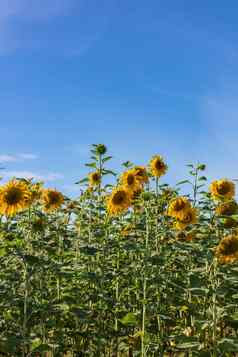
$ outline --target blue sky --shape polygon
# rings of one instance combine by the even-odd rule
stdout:
[[[238,60],[237,25],[238,5],[234,0],[228,2],[211,0],[197,2],[164,0],[137,1],[112,0],[0,0],[0,67],[1,71],[0,90],[1,120],[0,160],[5,168],[5,178],[14,175],[31,175],[46,180],[47,184],[61,189],[68,194],[78,194],[73,183],[85,175],[84,163],[88,157],[88,150],[91,143],[105,143],[114,157],[111,166],[117,168],[122,161],[131,160],[138,164],[145,164],[152,154],[161,153],[168,162],[170,170],[165,180],[173,182],[184,178],[187,163],[199,160],[208,165],[207,174],[210,179],[224,177],[237,178],[237,151],[236,144],[238,129]]]

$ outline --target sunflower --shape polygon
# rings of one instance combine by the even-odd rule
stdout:
[[[177,240],[184,241],[191,241],[197,238],[196,232],[197,233],[195,230],[192,230],[188,232],[181,230],[177,232],[175,237]]]
[[[227,229],[229,229],[234,228],[238,226],[238,221],[231,217],[226,217],[228,218],[225,218],[223,222],[221,223],[223,223],[223,227]]]
[[[228,263],[232,263],[238,260],[238,236],[237,234],[233,234],[231,235],[225,236],[220,242],[216,249],[216,250],[215,254],[219,262],[223,264]]]
[[[143,184],[147,183],[149,179],[147,171],[145,167],[143,166],[137,166],[133,169],[134,171],[136,176],[140,183]]]
[[[123,173],[120,179],[121,186],[125,188],[127,190],[132,194],[134,194],[134,192],[138,192],[140,190],[141,184],[138,178],[134,169],[132,169]]]
[[[183,218],[191,207],[191,205],[189,201],[186,197],[176,197],[178,198],[174,198],[170,203],[168,209],[168,215],[177,219],[183,219]]]
[[[175,225],[175,226],[177,229],[181,230],[187,227],[188,225],[197,223],[197,210],[194,208],[190,208],[183,216],[182,218],[176,220]]]
[[[133,233],[134,228],[135,228],[133,224],[130,224],[126,225],[126,226],[122,228],[121,233],[122,236],[126,237],[130,235],[132,233]]]
[[[220,179],[222,180],[217,180],[211,183],[210,188],[211,194],[214,200],[231,200],[235,195],[235,184],[232,182],[226,179]]]
[[[150,170],[153,176],[158,177],[158,178],[165,174],[168,168],[168,167],[165,163],[162,157],[158,155],[152,158],[149,165],[150,166]]]
[[[37,218],[36,219],[32,221],[32,230],[36,233],[38,233],[43,232],[46,226],[46,222],[44,218],[39,217]]]
[[[110,215],[116,215],[121,213],[129,208],[131,203],[131,196],[129,192],[122,187],[116,187],[112,192],[110,196],[108,197],[107,202],[107,210]]]
[[[30,194],[28,198],[29,203],[30,205],[34,203],[35,203],[41,199],[42,191],[42,184],[40,183],[36,183],[34,184],[30,182],[28,186],[28,187]]]
[[[232,201],[224,202],[222,203],[217,206],[216,211],[217,215],[224,216],[230,216],[236,214],[238,211],[238,205],[235,200],[230,200]]]
[[[25,182],[14,180],[12,180],[0,188],[0,214],[8,216],[12,216],[21,211],[25,209],[29,206],[29,201],[30,193],[27,185]]]
[[[89,180],[90,186],[98,186],[101,182],[101,176],[99,172],[100,171],[96,171],[91,173],[90,173],[88,177],[89,177]]]
[[[64,202],[64,197],[61,193],[54,189],[45,189],[43,192],[42,196],[42,200],[44,205],[44,209],[46,212],[50,212],[55,210],[61,207],[61,206]]]

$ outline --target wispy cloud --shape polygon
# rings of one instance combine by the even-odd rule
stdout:
[[[7,154],[1,154],[0,157],[0,163],[20,162],[23,161],[30,160],[34,160],[38,158],[38,156],[34,154],[28,153],[20,153],[18,154],[13,155]]]
[[[46,50],[50,53],[60,51],[61,54],[80,55],[88,50],[101,35],[104,31],[109,15],[105,11],[106,6],[109,4],[108,0],[102,0],[99,7],[95,5],[98,1],[94,0],[90,3],[85,0],[0,0],[0,55],[14,52],[19,49]]]
[[[14,177],[21,178],[32,179],[32,178],[36,180],[49,182],[63,179],[63,175],[59,173],[51,173],[41,174],[29,171],[2,171],[2,177],[5,178],[10,178]]]

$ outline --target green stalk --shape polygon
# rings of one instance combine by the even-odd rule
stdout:
[[[143,282],[143,298],[142,315],[142,328],[141,345],[141,357],[145,357],[146,355],[144,343],[145,330],[146,312],[146,278],[144,275]]]
[[[218,323],[217,314],[217,305],[216,307],[217,301],[217,297],[216,293],[217,285],[217,262],[215,259],[213,263],[212,280],[212,286],[213,290],[212,299],[212,315],[213,323],[212,336],[214,352],[214,356],[216,356],[217,346],[217,321]]]
[[[117,253],[116,267],[116,271],[117,275],[116,280],[115,297],[116,301],[116,305],[118,304],[119,300],[119,267],[120,254],[119,249]],[[116,335],[118,332],[118,323],[117,312],[117,308],[116,306],[115,323],[115,327]],[[116,356],[119,357],[118,344],[118,335],[116,338]]]
[[[27,333],[27,326],[28,314],[27,316],[28,310],[28,293],[29,295],[28,286],[28,271],[27,262],[25,263],[24,274],[24,298],[23,317],[23,328],[22,326],[23,334],[23,356],[26,356],[27,354],[27,348],[25,344],[26,341],[25,341]]]

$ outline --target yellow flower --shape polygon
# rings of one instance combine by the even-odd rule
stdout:
[[[225,218],[223,222],[221,223],[223,223],[223,227],[227,229],[229,229],[234,228],[238,226],[238,221],[232,218],[233,217],[228,217],[226,218]]]
[[[89,176],[89,180],[90,186],[96,186],[100,184],[101,180],[101,176],[99,172],[97,171],[90,173]]]
[[[121,235],[125,237],[130,235],[133,231],[135,227],[134,226],[133,224],[129,224],[124,227],[123,228],[121,231]]]
[[[218,260],[221,264],[230,263],[232,263],[238,260],[238,237],[236,234],[232,234],[227,236],[222,239],[216,249],[216,253],[215,254]]]
[[[181,230],[187,227],[188,225],[197,223],[197,210],[194,208],[190,208],[183,216],[183,217],[179,219],[177,217],[177,221],[175,222],[175,226],[176,228]]]
[[[38,217],[38,218],[32,221],[32,230],[37,233],[43,232],[46,225],[46,223],[44,219],[45,218]]]
[[[0,188],[0,214],[8,216],[12,216],[21,211],[25,209],[29,206],[29,199],[30,193],[28,189],[27,185],[25,182],[14,180],[12,180]]]
[[[235,200],[230,200],[232,201],[225,202],[218,205],[216,209],[216,213],[219,215],[224,216],[230,216],[236,214],[238,211],[238,206]]]
[[[197,238],[196,231],[194,230],[192,230],[188,232],[186,232],[182,230],[181,230],[177,232],[176,237],[177,240],[186,241],[191,241]]]
[[[210,189],[213,199],[218,200],[228,200],[232,199],[235,195],[235,184],[232,182],[226,179],[220,179],[222,180],[217,180],[211,183],[210,188]]]
[[[168,168],[168,167],[165,163],[162,157],[158,155],[152,158],[149,165],[150,166],[150,170],[153,176],[158,177],[160,177],[165,174]]]
[[[107,210],[110,215],[116,215],[121,213],[129,208],[131,203],[131,196],[129,192],[122,187],[118,187],[114,189],[109,197],[108,196],[107,203]]]
[[[120,182],[122,186],[132,194],[137,191],[140,190],[141,185],[139,180],[134,169],[132,169],[123,173],[120,179]]]
[[[183,218],[191,207],[191,205],[189,201],[186,197],[176,197],[178,198],[174,198],[170,203],[168,209],[168,215],[177,219],[183,219]]]
[[[61,206],[64,202],[64,197],[61,193],[54,189],[46,189],[43,191],[42,200],[44,205],[44,209],[46,212],[50,212],[56,210],[61,207]]]
[[[36,183],[34,184],[30,182],[28,186],[29,192],[30,194],[28,200],[30,205],[40,200],[42,193],[42,184],[40,183]]]
[[[137,166],[134,168],[135,174],[140,183],[143,184],[147,183],[149,179],[148,176],[148,174],[145,167],[143,166]]]

